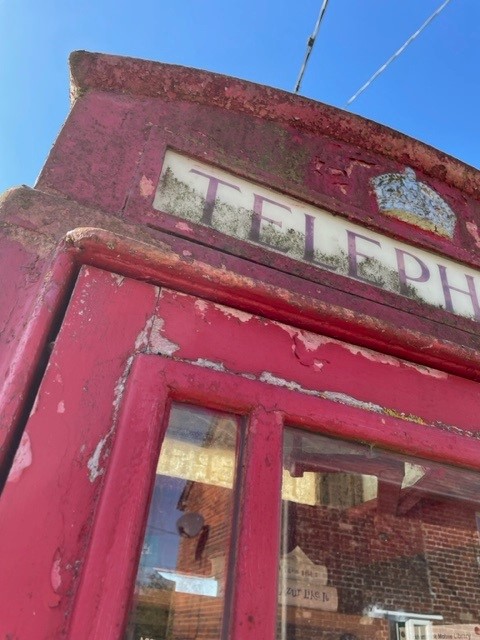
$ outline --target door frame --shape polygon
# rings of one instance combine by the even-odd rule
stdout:
[[[232,616],[221,638],[264,640],[275,637],[280,523],[283,427],[287,425],[304,427],[311,431],[344,439],[378,443],[380,433],[386,433],[385,441],[403,450],[411,448],[412,438],[428,428],[393,417],[387,417],[305,393],[247,379],[228,372],[219,372],[156,355],[138,354],[132,364],[113,448],[97,513],[90,545],[77,594],[69,636],[73,640],[82,640],[86,637],[119,640],[129,609],[159,452],[165,433],[170,404],[173,400],[234,413],[247,418],[243,449],[237,461],[239,500],[234,518],[240,527],[232,536],[231,557],[236,559],[229,580],[231,601],[227,598],[224,612]],[[480,470],[480,440],[469,443],[461,457],[470,456],[471,465]],[[454,434],[443,433],[445,451],[451,451],[449,462],[458,460]],[[126,476],[132,456],[136,460],[134,476]],[[427,456],[428,438],[426,438],[424,455]]]

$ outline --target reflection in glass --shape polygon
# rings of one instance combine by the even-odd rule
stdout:
[[[284,484],[311,474],[314,479],[309,500],[283,495],[282,524],[282,545],[279,576],[279,595],[278,640],[443,640],[480,637],[480,550],[477,513],[480,509],[480,475],[473,472],[380,451],[371,447],[339,441],[288,427],[285,434],[284,459]]]
[[[239,422],[237,417],[186,405],[177,404],[172,407],[167,430],[157,468],[154,488],[136,583],[134,606],[128,624],[125,640],[186,640],[219,638],[221,634],[227,563],[231,530],[236,445]]]

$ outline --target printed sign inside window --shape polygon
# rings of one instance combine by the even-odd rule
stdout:
[[[293,479],[312,472],[315,477],[315,504],[303,504],[290,499],[283,499],[282,540],[279,575],[279,591],[278,640],[444,640],[480,638],[480,545],[476,514],[480,509],[480,475],[473,472],[379,451],[371,447],[339,441],[289,427],[285,432],[284,468]]]

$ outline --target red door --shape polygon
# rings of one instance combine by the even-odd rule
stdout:
[[[81,273],[1,501],[2,541],[0,571],[9,588],[0,613],[4,637],[23,638],[227,639],[391,638],[402,628],[428,633],[475,632],[479,586],[476,568],[480,552],[477,529],[479,444],[476,435],[478,384],[209,302],[86,267]]]

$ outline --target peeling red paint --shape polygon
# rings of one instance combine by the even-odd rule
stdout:
[[[142,196],[146,198],[147,197],[151,196],[154,192],[155,190],[155,186],[152,180],[145,176],[142,176],[141,180],[140,181],[140,192]]]
[[[28,433],[23,433],[8,477],[8,482],[17,482],[25,471],[32,463],[33,456],[32,455],[31,442]]]
[[[51,571],[51,584],[54,591],[58,592],[60,588],[62,583],[61,570],[61,559],[60,550],[57,549],[52,566]]]
[[[475,242],[476,247],[480,248],[480,235],[479,230],[477,224],[471,221],[467,221],[466,224],[466,228],[467,230],[473,238]]]

